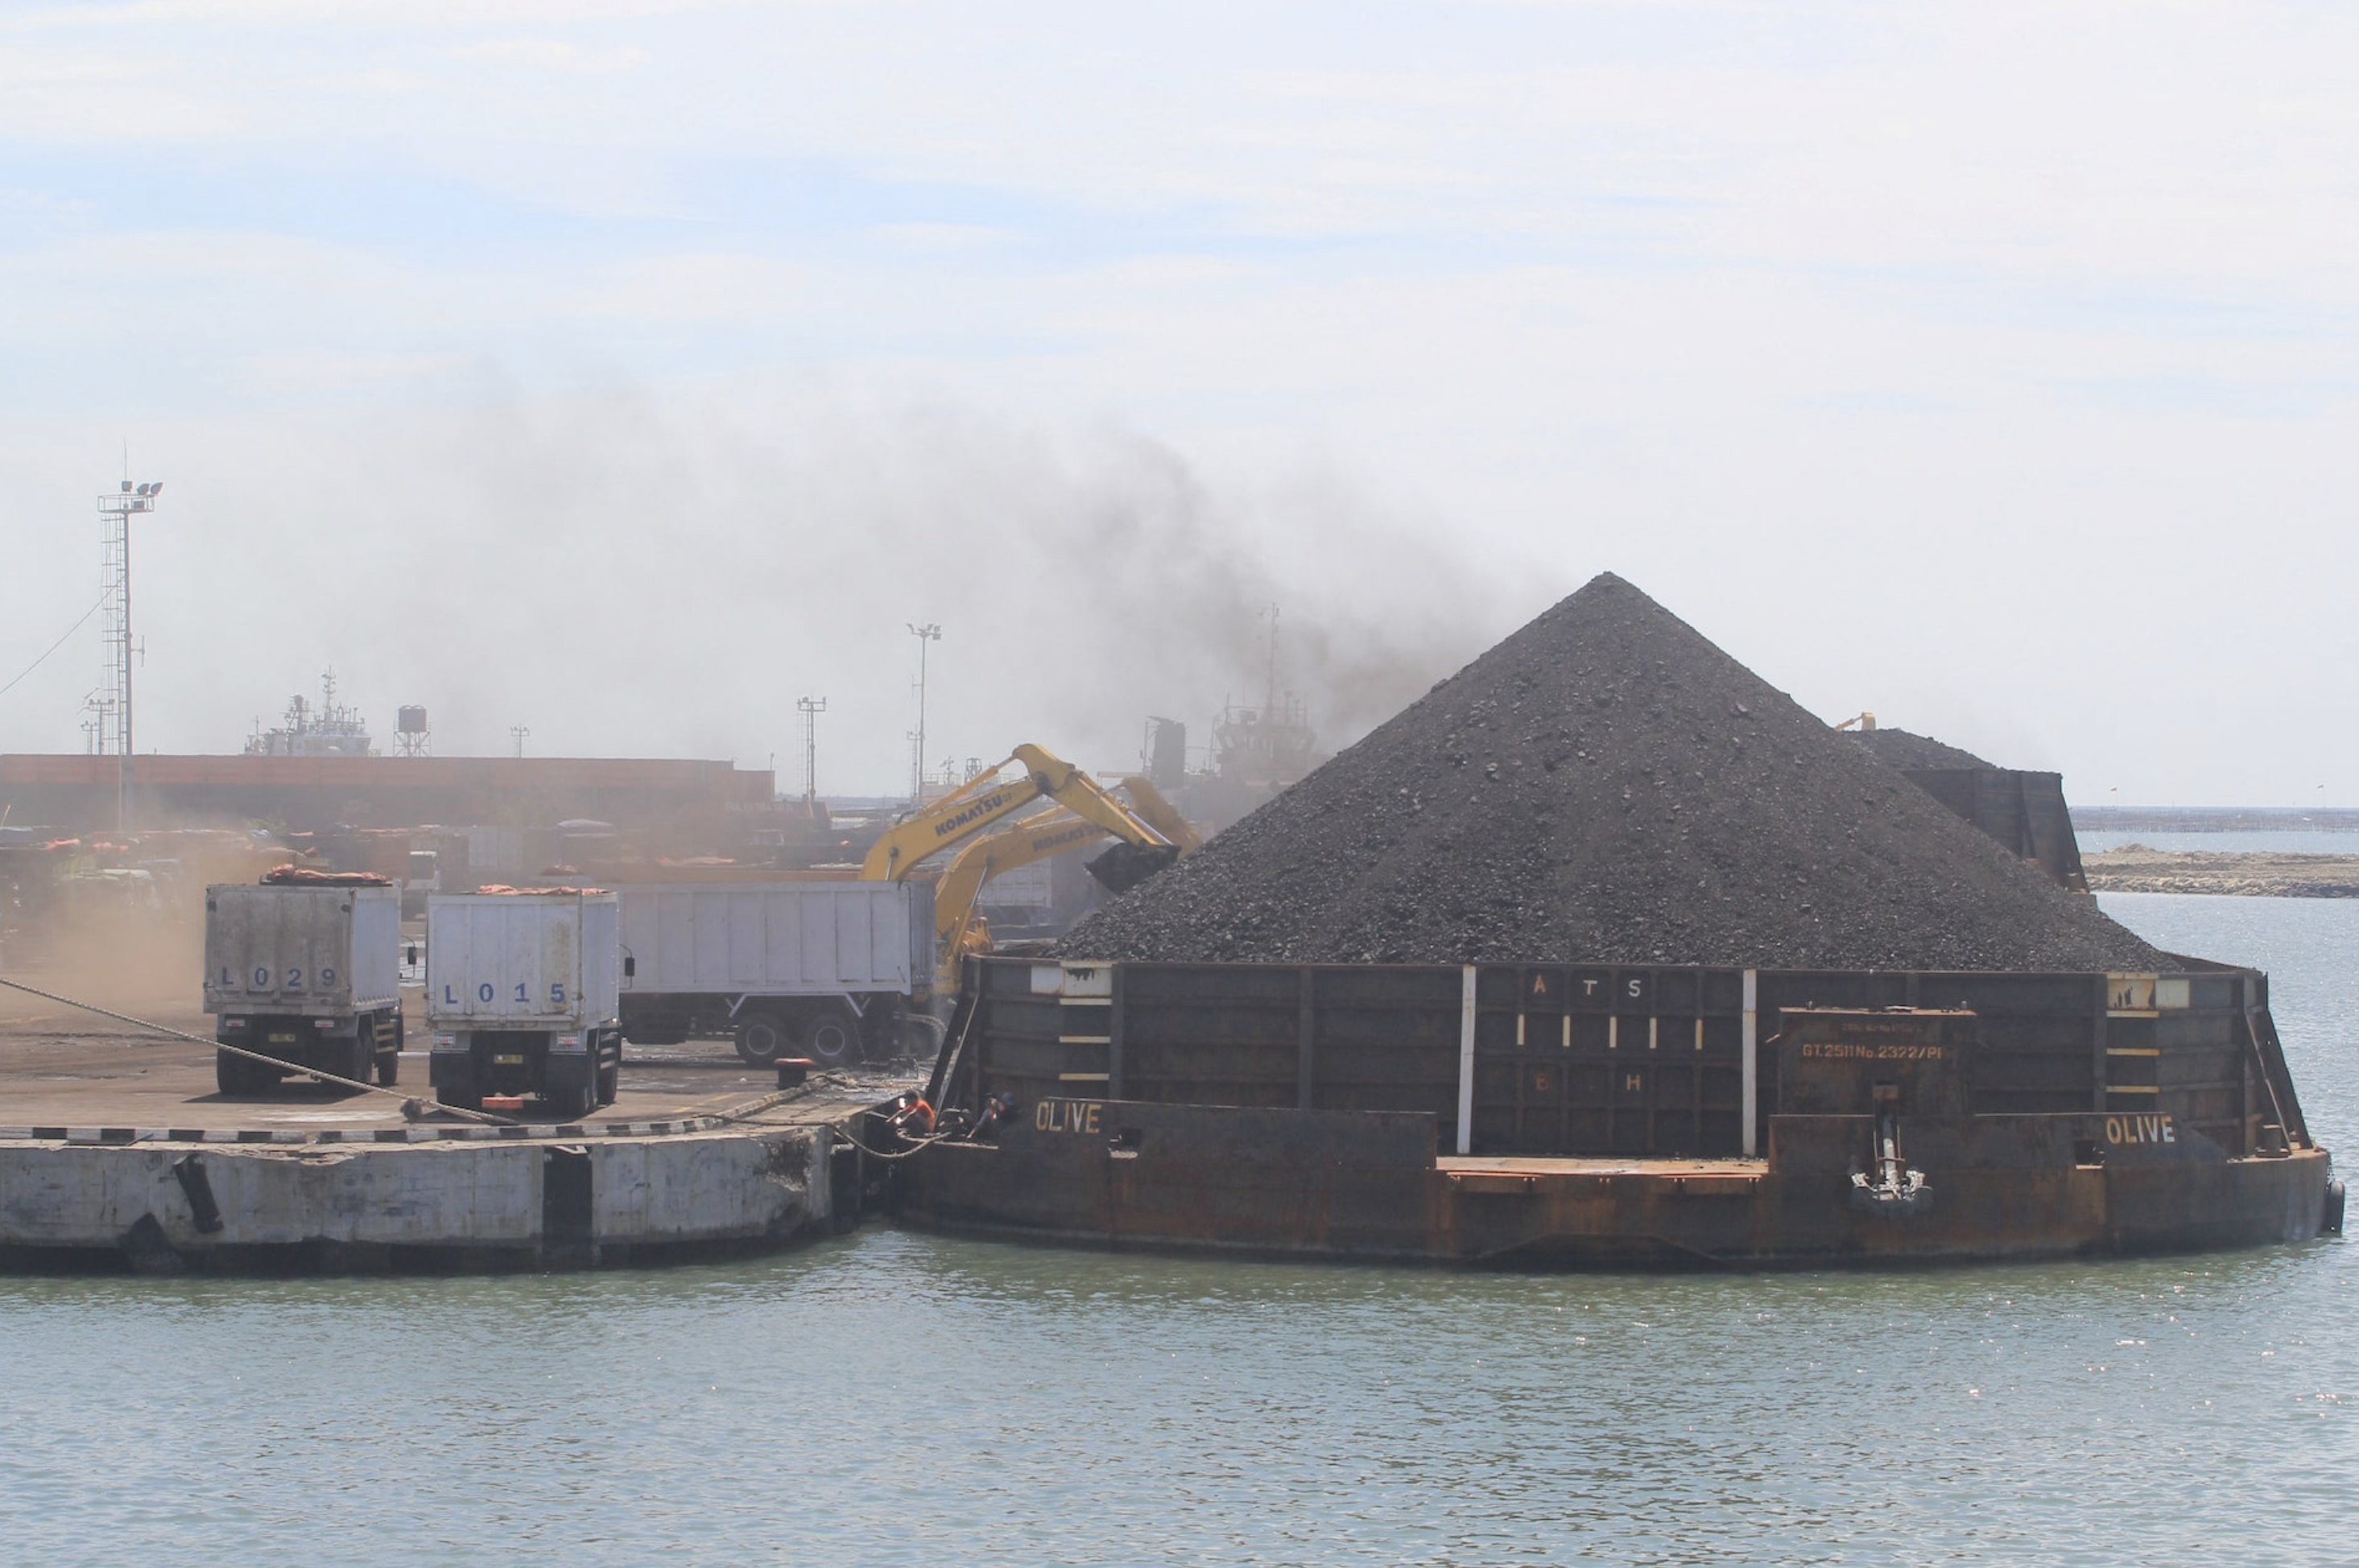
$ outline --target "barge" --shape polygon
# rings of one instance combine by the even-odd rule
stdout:
[[[1697,967],[1093,962],[970,959],[960,1003],[925,1097],[938,1124],[899,1172],[894,1205],[906,1222],[947,1232],[1121,1248],[1531,1268],[1677,1263],[1735,1267],[2148,1253],[2292,1242],[2341,1231],[2343,1187],[2304,1122],[2258,971],[2174,957],[2175,969],[2134,973],[1815,971]]]

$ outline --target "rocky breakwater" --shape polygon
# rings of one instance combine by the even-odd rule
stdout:
[[[2135,844],[2082,857],[2092,892],[2321,898],[2359,898],[2359,855],[2262,852],[2169,851]]]

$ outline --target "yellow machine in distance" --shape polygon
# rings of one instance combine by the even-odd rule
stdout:
[[[1107,828],[1060,806],[1020,818],[967,844],[951,860],[935,884],[935,924],[941,989],[955,989],[960,960],[968,953],[989,953],[994,947],[988,925],[979,910],[983,888],[994,878],[1110,836]],[[1173,844],[1181,859],[1201,846],[1201,836],[1147,779],[1135,775],[1123,780],[1118,788],[1129,797],[1130,813]],[[1131,841],[1136,849],[1151,851],[1155,846]]]
[[[1181,852],[1178,843],[1129,808],[1085,772],[1034,745],[1018,745],[1007,759],[888,829],[868,850],[860,873],[862,880],[904,881],[926,860],[1018,816],[1040,800],[1050,800],[1123,841],[1090,865],[1091,874],[1112,892],[1124,892],[1171,863]],[[1023,775],[1002,782],[997,774],[1012,762],[1023,765]]]

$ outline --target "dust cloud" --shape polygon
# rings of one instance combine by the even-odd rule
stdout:
[[[428,705],[441,753],[498,754],[522,742],[532,755],[704,755],[778,767],[782,789],[800,782],[799,696],[821,697],[820,788],[834,794],[905,788],[917,716],[918,623],[942,628],[927,648],[927,766],[1039,741],[1095,768],[1135,766],[1148,715],[1180,719],[1200,749],[1224,703],[1260,705],[1269,686],[1303,700],[1325,750],[1350,742],[1587,574],[1595,565],[1570,542],[1561,562],[1484,559],[1434,510],[1375,493],[1313,458],[1206,457],[1120,427],[1049,427],[931,396],[859,396],[814,382],[700,399],[614,388],[559,398],[486,395],[469,417],[320,423],[266,452],[231,438],[193,454],[203,521],[153,552],[142,598],[154,651],[144,676],[143,737],[166,750],[225,751],[330,665],[386,744],[397,703]],[[272,562],[265,587],[310,595],[349,585],[332,616],[204,615],[257,592],[250,561]],[[337,494],[330,524],[302,497]]]
[[[168,916],[125,920],[52,918],[10,943],[5,970],[8,978],[49,992],[191,1032],[210,1033],[212,1024],[201,1016],[199,982],[203,964],[201,898],[193,911],[176,909]],[[41,1022],[59,1033],[138,1034],[134,1027],[16,989],[0,990],[0,1029],[15,1034]]]

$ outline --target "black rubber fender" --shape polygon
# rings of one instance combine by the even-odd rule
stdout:
[[[2345,1190],[2343,1182],[2338,1178],[2330,1180],[2325,1190],[2321,1209],[2321,1234],[2339,1236],[2343,1234],[2345,1205]]]

